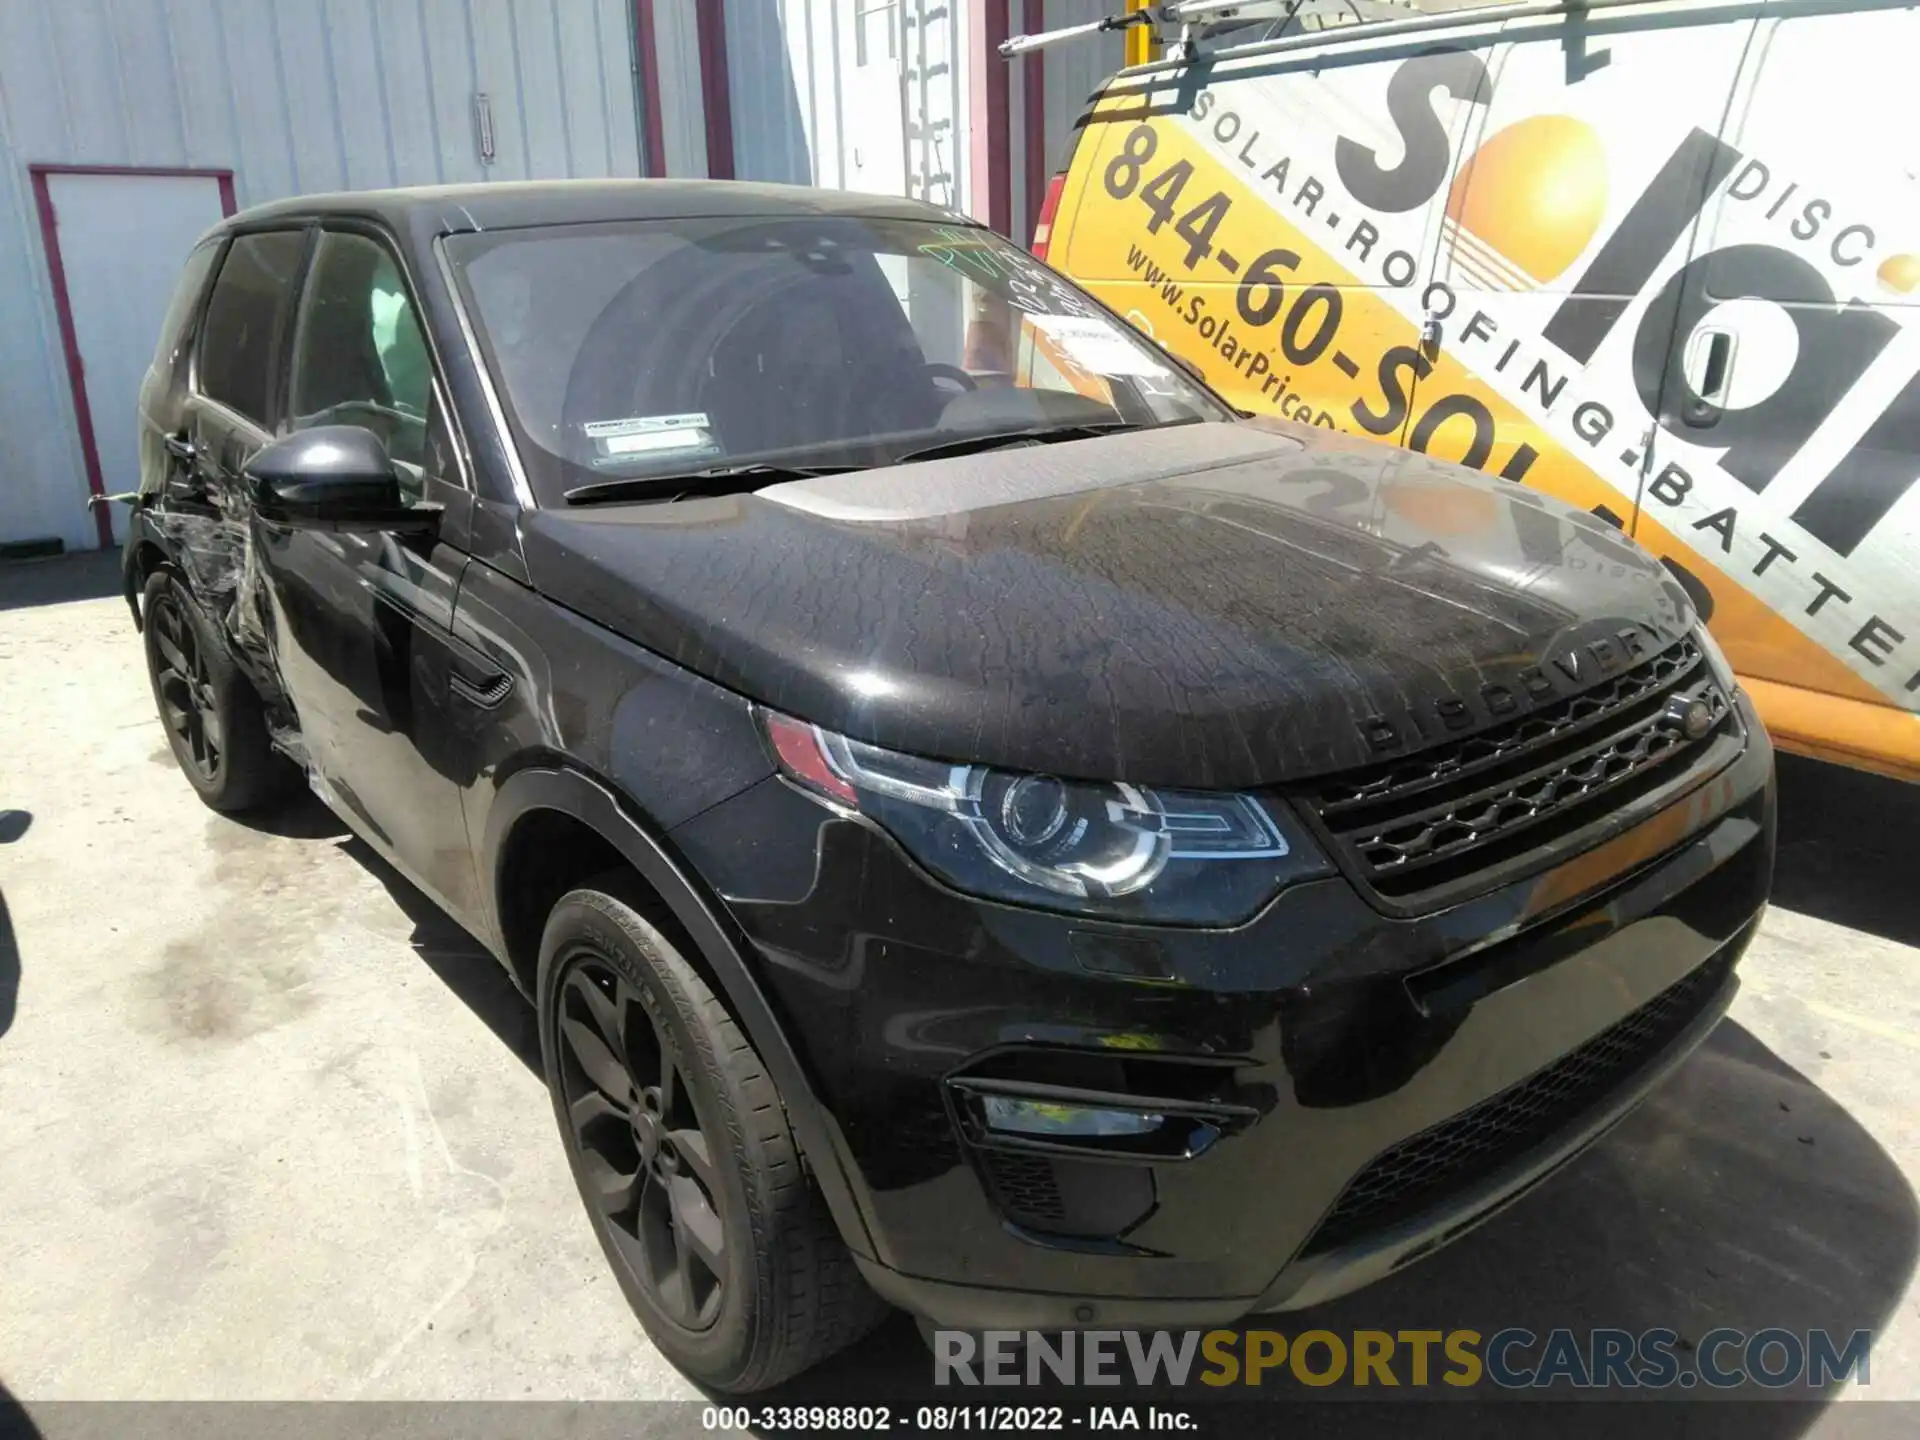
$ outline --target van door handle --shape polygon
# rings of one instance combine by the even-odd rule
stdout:
[[[1683,413],[1684,422],[1696,428],[1710,427],[1720,418],[1727,390],[1733,356],[1733,337],[1730,331],[1714,330],[1705,335],[1705,351],[1699,387],[1689,397]]]
[[[1429,316],[1421,326],[1419,348],[1424,358],[1430,362],[1438,358],[1442,342],[1442,323],[1437,317]]]

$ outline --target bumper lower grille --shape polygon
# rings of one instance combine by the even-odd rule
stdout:
[[[1347,871],[1380,898],[1408,909],[1435,908],[1516,876],[1523,863],[1631,800],[1687,773],[1736,722],[1728,699],[1708,674],[1700,647],[1690,637],[1608,681],[1494,729],[1338,778],[1304,798]],[[1685,713],[1693,700],[1705,707],[1710,726],[1690,732]]]
[[[1504,1165],[1540,1145],[1617,1092],[1650,1061],[1666,1050],[1711,1003],[1731,968],[1731,946],[1607,1030],[1525,1080],[1393,1146],[1370,1162],[1348,1186],[1306,1245],[1303,1254],[1334,1249],[1440,1205]]]
[[[1045,1158],[1001,1152],[988,1152],[986,1158],[990,1182],[1003,1211],[1017,1222],[1045,1228],[1064,1222],[1066,1214],[1052,1164]]]

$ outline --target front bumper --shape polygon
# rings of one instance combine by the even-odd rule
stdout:
[[[771,779],[673,832],[758,953],[762,979],[810,1076],[866,1227],[862,1270],[883,1296],[949,1327],[1023,1329],[1099,1325],[1196,1326],[1315,1303],[1374,1280],[1437,1248],[1521,1195],[1606,1130],[1704,1038],[1732,999],[1735,964],[1765,904],[1775,847],[1771,747],[1744,699],[1747,745],[1725,770],[1548,871],[1431,916],[1388,918],[1340,878],[1297,885],[1250,924],[1226,931],[1145,930],[1003,907],[955,895],[929,880],[876,831]],[[1199,1141],[1165,1154],[1068,1152],[981,1131],[970,1093],[1038,1083],[1041,1091],[1097,1090],[1148,1109],[1192,1111]]]

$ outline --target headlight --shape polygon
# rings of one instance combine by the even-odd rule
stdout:
[[[1738,689],[1738,681],[1734,671],[1720,647],[1703,623],[1694,630],[1694,638],[1704,654],[1710,673],[1730,701]]]
[[[881,749],[787,717],[761,712],[767,734],[786,777],[879,823],[922,865],[959,890],[1012,903],[1160,923],[1226,926],[1247,919],[1285,883],[1330,869],[1294,824],[1255,796],[1166,790],[1124,783],[1091,783],[918,758]]]

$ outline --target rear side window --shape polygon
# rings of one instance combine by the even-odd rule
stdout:
[[[174,370],[193,335],[189,322],[205,290],[207,279],[220,250],[219,240],[209,240],[196,248],[186,260],[161,327],[153,362],[155,368],[165,371]]]
[[[283,231],[240,236],[233,242],[209,300],[199,352],[199,387],[202,393],[262,425],[267,424],[274,341],[280,309],[287,301],[305,239],[303,231]]]

